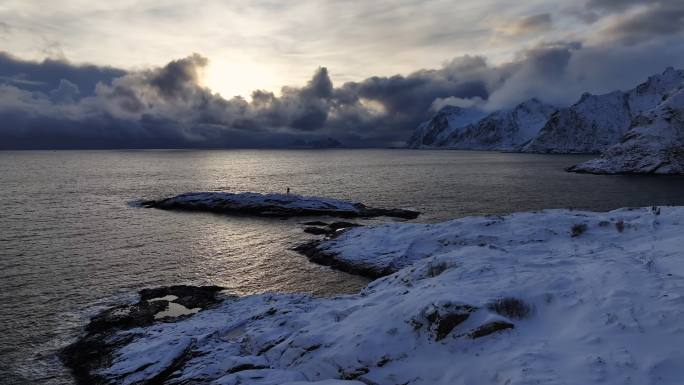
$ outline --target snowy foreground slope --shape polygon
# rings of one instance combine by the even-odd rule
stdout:
[[[599,384],[680,384],[684,375],[684,207],[620,209],[606,213],[553,210],[504,216],[470,217],[437,224],[390,224],[351,229],[328,244],[341,255],[359,263],[396,264],[397,272],[373,282],[359,294],[329,298],[314,298],[304,295],[266,294],[226,300],[185,319],[117,332],[108,341],[115,348],[112,361],[96,373],[116,384],[335,384]],[[351,381],[317,382],[330,379]]]
[[[164,199],[152,200],[140,202],[141,206],[169,210],[203,211],[230,214],[239,214],[263,216],[299,216],[326,215],[342,217],[365,217],[388,216],[412,219],[417,217],[419,213],[412,210],[372,208],[361,203],[323,197],[307,196],[292,194],[264,194],[248,192],[242,193],[216,192],[191,192]]]
[[[569,168],[568,171],[602,174],[684,174],[684,85],[667,97],[655,108],[634,119],[631,130],[622,138],[621,142],[605,151],[600,157]]]

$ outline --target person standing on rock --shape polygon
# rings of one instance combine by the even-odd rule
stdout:
[[[286,192],[288,196],[290,193],[290,187],[287,187],[287,188]]]

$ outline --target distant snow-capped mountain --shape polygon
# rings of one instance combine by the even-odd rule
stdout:
[[[487,115],[477,108],[444,107],[433,118],[419,126],[406,144],[411,148],[435,148],[491,150],[514,150],[537,153],[598,153],[618,143],[630,128],[634,119],[655,108],[684,82],[684,70],[669,68],[662,73],[650,77],[643,83],[628,91],[616,91],[601,95],[583,94],[579,101],[569,107],[558,109],[533,98],[511,109],[497,111]]]
[[[549,153],[597,153],[619,142],[621,137],[627,132],[633,119],[647,111],[654,108],[673,90],[680,86],[684,80],[684,71],[668,68],[661,74],[649,77],[647,81],[626,92],[616,91],[601,95],[584,94],[578,102],[569,107],[561,109],[552,116],[533,140],[522,148],[522,152]]]
[[[486,116],[485,112],[477,108],[465,108],[454,106],[445,106],[438,111],[430,120],[419,125],[410,139],[407,144],[409,148],[435,148],[442,147],[447,138],[459,132],[470,124],[479,120]]]
[[[416,131],[407,145],[411,148],[438,148],[461,149],[494,150],[515,150],[534,137],[556,109],[552,106],[535,99],[531,99],[510,109],[502,110],[487,114],[480,110],[473,108],[467,109],[448,106],[439,111],[431,120],[422,124]]]
[[[602,174],[623,174],[627,173],[642,174],[684,174],[684,85],[680,83],[680,87],[669,95],[665,95],[664,100],[655,108],[640,115],[633,120],[631,128],[619,143],[607,149],[599,158],[571,167],[568,171]]]

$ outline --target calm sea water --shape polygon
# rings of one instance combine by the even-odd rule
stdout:
[[[584,156],[558,156],[447,151],[378,150],[329,150],[321,151],[118,151],[0,152],[0,352],[0,383],[68,384],[71,380],[54,357],[54,350],[72,340],[92,313],[111,303],[131,298],[140,287],[186,283],[208,283],[222,285],[241,295],[273,291],[294,291],[325,295],[354,292],[364,285],[366,280],[311,263],[288,248],[310,238],[301,232],[301,219],[288,220],[237,218],[210,214],[170,212],[132,207],[128,202],[142,197],[151,198],[190,191],[207,190],[281,192],[290,187],[293,192],[350,199],[381,207],[413,207],[426,213],[417,220],[430,222],[468,215],[570,207],[603,211],[624,206],[684,204],[684,178],[577,175],[564,172],[563,168],[588,158]]]

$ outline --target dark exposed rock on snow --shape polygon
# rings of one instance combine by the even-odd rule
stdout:
[[[367,265],[362,263],[350,262],[337,258],[337,253],[328,251],[321,247],[323,241],[315,240],[294,247],[294,250],[305,256],[312,262],[325,266],[329,266],[335,269],[349,273],[358,275],[374,279],[388,275],[392,273],[391,269],[384,267],[379,269],[374,266]]]
[[[305,227],[303,231],[310,234],[317,235],[328,235],[332,232],[329,229],[321,227],[316,227],[308,226],[310,227]]]
[[[180,285],[174,286],[146,289],[139,291],[140,301],[134,304],[122,304],[107,309],[92,317],[85,329],[85,334],[76,341],[62,350],[59,355],[65,366],[71,370],[78,384],[108,384],[112,382],[99,376],[96,369],[107,365],[111,360],[113,351],[130,341],[133,337],[109,341],[110,337],[118,331],[148,326],[158,322],[174,322],[220,302],[216,294],[224,288],[217,286],[195,286]]]
[[[330,236],[336,234],[340,230],[349,228],[363,226],[357,223],[347,222],[335,222],[328,224],[324,222],[315,221],[313,222],[309,222],[303,223],[308,226],[303,229],[303,231],[310,234],[319,235],[326,235]]]
[[[203,211],[217,213],[280,217],[309,216],[332,216],[348,218],[357,218],[385,216],[409,219],[415,219],[420,213],[415,211],[403,209],[388,209],[368,207],[361,203],[321,197],[314,197],[291,194],[228,193],[224,192],[192,192],[164,199],[144,201],[140,203],[143,207],[149,207],[170,210]]]

